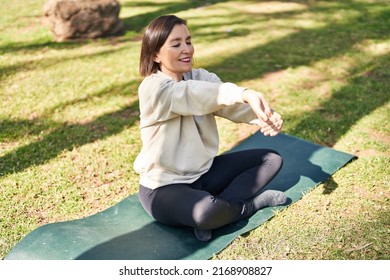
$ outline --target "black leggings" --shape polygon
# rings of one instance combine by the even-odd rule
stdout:
[[[256,211],[250,199],[257,195],[275,176],[279,171],[282,165],[282,159],[277,152],[266,149],[253,149],[218,155],[214,160],[210,170],[193,183],[189,184],[172,184],[153,189],[141,186],[139,193],[140,201],[145,210],[155,219],[164,224],[172,226],[187,226],[203,230],[214,229],[240,220],[252,215]]]

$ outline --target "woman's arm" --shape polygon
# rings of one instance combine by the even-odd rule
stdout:
[[[218,83],[199,80],[191,80],[178,82],[156,75],[145,79],[139,88],[140,107],[142,107],[141,114],[144,118],[148,118],[152,122],[164,121],[176,117],[180,115],[184,116],[195,115],[204,115],[212,113],[225,107],[237,104],[243,104],[242,95],[243,88],[231,83]]]

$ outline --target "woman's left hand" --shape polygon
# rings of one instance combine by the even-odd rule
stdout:
[[[260,131],[266,136],[276,136],[281,130],[283,126],[283,120],[280,114],[272,110],[272,114],[268,119],[267,121],[262,121],[260,125],[261,127]]]

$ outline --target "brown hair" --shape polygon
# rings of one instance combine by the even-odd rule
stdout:
[[[144,77],[156,72],[159,68],[159,64],[154,61],[155,57],[161,48],[164,44],[175,25],[183,24],[186,25],[186,21],[173,15],[164,15],[166,16],[161,16],[151,21],[151,22],[147,27],[144,33],[142,42],[140,58],[140,62],[139,69],[140,75]]]

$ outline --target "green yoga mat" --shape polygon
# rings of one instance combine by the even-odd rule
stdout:
[[[273,216],[275,211],[288,206],[269,207],[261,210],[248,219],[224,227],[213,231],[213,239],[208,242],[201,242],[195,238],[191,229],[167,227],[156,222],[146,214],[138,200],[138,194],[129,196],[113,206],[97,214],[81,219],[44,225],[34,230],[23,238],[9,253],[4,259],[17,259],[21,260],[32,259],[57,260],[76,259],[86,259],[121,260],[126,259],[143,260],[158,259],[181,260],[188,259],[197,260],[208,259],[224,248],[238,236],[259,226]],[[314,188],[351,160],[354,156],[283,134],[273,137],[264,137],[260,133],[256,133],[228,152],[246,149],[257,148],[270,148],[276,150],[282,155],[284,162],[283,168],[267,188],[283,190],[288,197],[290,204],[298,200],[308,191]]]

